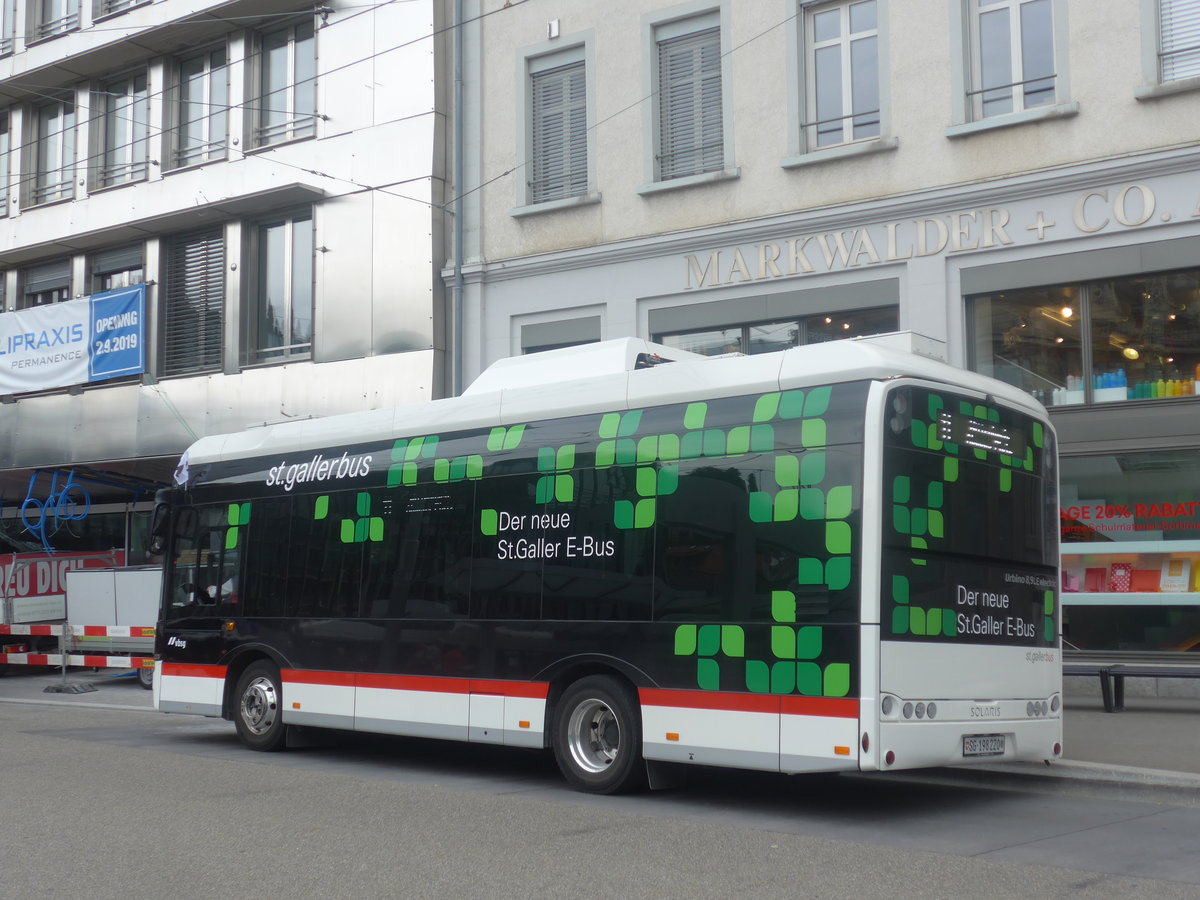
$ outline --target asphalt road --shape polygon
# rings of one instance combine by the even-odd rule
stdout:
[[[913,778],[799,777],[703,770],[677,790],[614,798],[578,794],[565,787],[549,757],[526,752],[406,739],[353,736],[277,754],[255,754],[240,747],[228,722],[160,715],[144,708],[149,695],[126,681],[78,696],[20,697],[22,678],[0,680],[0,898],[257,897],[765,897],[1194,898],[1200,896],[1200,808],[1164,792],[1139,797],[1093,785],[1077,792]]]

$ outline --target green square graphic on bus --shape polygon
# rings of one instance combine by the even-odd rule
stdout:
[[[970,401],[923,388],[905,387],[891,393],[891,418],[902,417],[902,425],[885,429],[881,620],[884,639],[1054,647],[1058,629],[1057,534],[1053,438],[1039,422],[1006,407]]]

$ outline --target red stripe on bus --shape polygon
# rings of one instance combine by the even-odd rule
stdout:
[[[744,694],[687,690],[673,690],[642,688],[638,692],[643,705],[667,707],[778,714],[780,710],[780,697],[775,695]]]
[[[301,670],[285,669],[280,672],[283,681],[292,683],[344,687],[354,687],[356,682],[356,675],[351,673],[327,671]]]
[[[851,698],[840,698],[785,696],[781,698],[781,710],[783,714],[857,719],[859,715],[859,700]]]
[[[639,692],[642,705],[728,711],[817,716],[857,719],[860,713],[857,699],[747,694],[716,692],[651,689],[643,688]]]
[[[169,662],[163,661],[161,675],[166,676],[191,677],[225,679],[228,667],[216,665],[193,664]]]
[[[356,683],[358,687],[390,690],[399,690],[463,694],[469,693],[470,680],[461,678],[429,676],[413,676],[367,673],[362,673],[357,676]]]
[[[470,684],[471,693],[496,694],[508,697],[516,697],[534,699],[544,699],[548,696],[549,684],[545,682],[521,682],[471,679]]]
[[[284,670],[283,675],[286,682],[336,686],[350,686],[374,689],[460,694],[479,693],[537,699],[546,699],[550,685],[544,683],[457,678],[450,677],[397,675],[370,673],[347,673],[306,670]]]

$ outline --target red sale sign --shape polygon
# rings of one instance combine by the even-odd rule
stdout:
[[[69,571],[93,568],[109,568],[124,565],[125,551],[111,551],[102,553],[80,554],[52,554],[28,553],[0,555],[0,596],[4,601],[0,610],[6,618],[4,624],[23,624],[35,622],[62,621],[66,614],[66,575]]]

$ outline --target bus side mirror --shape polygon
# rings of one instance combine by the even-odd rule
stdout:
[[[171,520],[171,508],[169,504],[161,503],[155,507],[150,528],[149,553],[157,555],[164,551]],[[182,506],[175,510],[175,534],[177,538],[194,539],[198,528],[198,514],[193,507]]]
[[[167,525],[169,521],[169,506],[161,503],[154,508],[151,524],[148,552],[154,555],[161,555],[165,549],[167,529]]]

